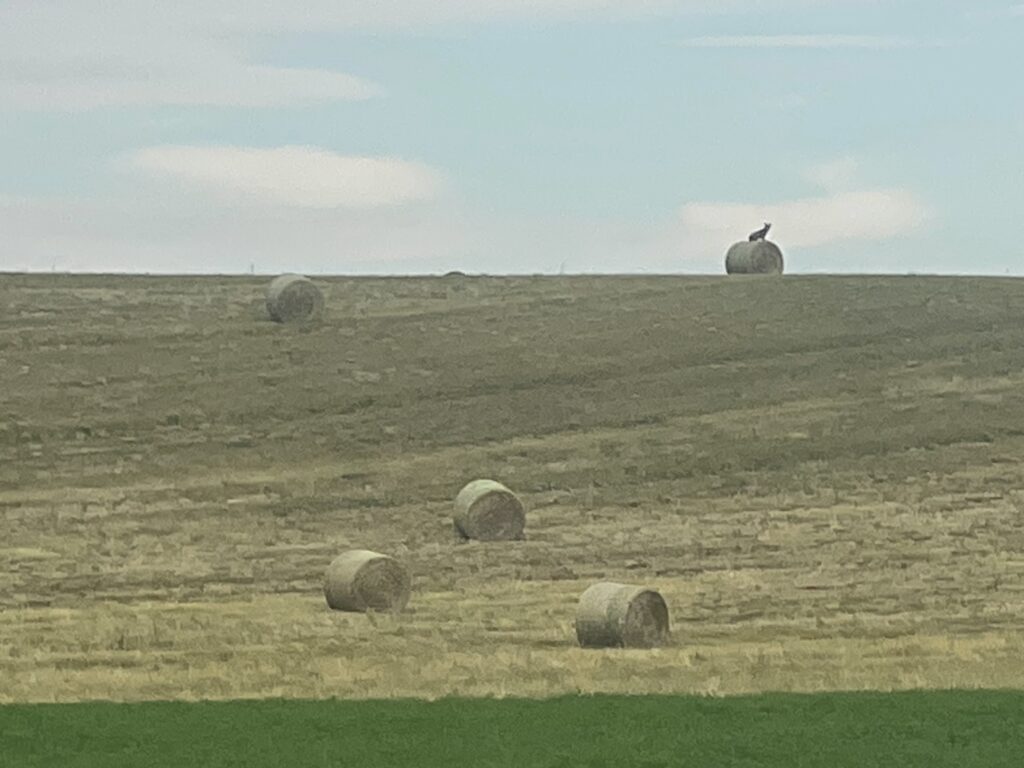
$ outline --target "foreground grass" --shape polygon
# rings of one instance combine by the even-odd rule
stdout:
[[[355,766],[648,766],[876,766],[1016,766],[1024,749],[1024,692],[960,692],[883,694],[773,695],[719,699],[688,697],[570,697],[546,700],[480,700],[448,699],[430,703],[405,700],[354,702],[285,701],[127,704],[23,705],[0,708],[0,735],[5,767],[24,768],[35,766],[149,766]]]

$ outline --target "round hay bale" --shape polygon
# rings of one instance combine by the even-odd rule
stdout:
[[[651,648],[666,643],[669,633],[669,617],[667,605],[658,592],[650,589],[611,582],[601,582],[593,585],[583,592],[578,603],[576,618],[576,631],[579,644],[583,647],[602,647]]]
[[[368,610],[399,612],[404,609],[410,597],[411,579],[408,570],[391,557],[368,550],[350,550],[336,557],[326,569],[324,580],[324,594],[329,607],[335,610],[364,612]]]
[[[784,263],[781,249],[773,242],[765,240],[756,241],[741,241],[732,245],[727,252],[725,265],[727,274],[779,274],[783,272]]]
[[[465,538],[491,541],[523,539],[525,523],[525,509],[518,497],[504,485],[493,480],[479,479],[469,483],[460,491],[455,500],[454,523],[457,532]]]
[[[266,289],[266,307],[272,320],[283,323],[312,320],[322,313],[324,302],[323,295],[317,286],[304,276],[295,274],[285,274],[274,279]]]

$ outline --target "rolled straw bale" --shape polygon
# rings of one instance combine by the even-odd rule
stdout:
[[[756,241],[743,241],[733,244],[727,252],[725,265],[727,274],[782,274],[784,265],[782,251],[774,242],[763,240]]]
[[[314,283],[304,276],[295,274],[285,274],[274,279],[266,288],[266,304],[269,315],[273,320],[283,323],[315,319],[322,312],[324,301],[322,293]]]
[[[519,498],[505,486],[498,482],[486,479],[479,479],[468,483],[455,498],[454,523],[456,530],[465,538],[492,541],[522,539],[525,525],[525,509]]]
[[[370,610],[400,612],[409,601],[411,589],[411,579],[407,570],[391,557],[368,550],[352,550],[343,553],[334,559],[325,572],[324,585],[324,594],[329,607],[336,610],[364,612]]]
[[[576,618],[576,631],[579,644],[584,647],[617,647],[650,648],[663,644],[669,636],[669,617],[666,603],[656,590],[610,582],[601,582],[593,585],[583,592],[578,603]]]

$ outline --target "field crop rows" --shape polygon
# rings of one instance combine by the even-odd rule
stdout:
[[[1023,686],[1024,610],[1024,293],[1016,280],[945,278],[323,278],[327,316],[312,328],[280,326],[264,318],[258,278],[181,278],[39,275],[0,278],[0,648],[0,702],[268,697],[438,697],[451,694],[543,696],[575,692],[736,692]],[[571,623],[576,599],[591,582],[605,579],[656,586],[671,607],[672,643],[653,652],[577,649]],[[399,617],[328,612],[320,592],[322,572],[335,554],[353,546],[398,556],[413,571],[413,600]],[[462,484],[477,477],[494,477],[518,492],[528,507],[526,540],[508,543],[458,542],[451,529],[451,503]]]

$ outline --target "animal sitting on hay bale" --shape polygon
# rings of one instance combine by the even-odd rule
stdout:
[[[600,582],[591,586],[582,594],[578,603],[575,626],[579,644],[583,647],[605,648],[610,647],[637,648],[652,648],[666,643],[669,635],[669,614],[665,601],[656,590],[610,582]]]
[[[782,274],[784,266],[782,250],[773,242],[767,240],[766,235],[772,224],[766,222],[762,228],[750,234],[747,240],[737,242],[728,249],[726,256],[725,265],[727,274]]]
[[[771,227],[771,223],[765,221],[763,227],[750,234],[747,240],[751,242],[766,239],[767,234]]]
[[[368,550],[350,550],[336,557],[327,568],[324,577],[324,594],[329,607],[335,610],[362,612],[370,610],[396,613],[402,611],[408,602],[411,592],[411,579],[407,569],[389,556]]]
[[[268,313],[272,320],[282,323],[309,321],[316,319],[322,314],[324,303],[323,296],[319,288],[306,277],[295,274],[285,274],[274,279],[266,289],[266,304]]]
[[[510,490],[499,482],[486,479],[480,479],[468,483],[457,495],[454,505],[454,525],[457,533],[464,538],[488,541],[515,540],[524,538],[525,510],[519,498]]]

